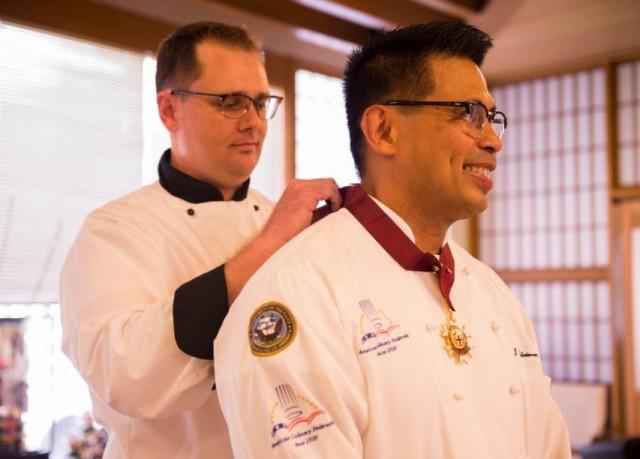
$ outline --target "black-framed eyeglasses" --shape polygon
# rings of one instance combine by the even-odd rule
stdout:
[[[223,116],[232,119],[237,119],[241,118],[248,113],[252,104],[255,108],[257,113],[262,119],[271,119],[276,113],[279,106],[283,99],[283,97],[272,95],[263,95],[253,98],[243,94],[218,94],[205,92],[193,91],[186,89],[171,89],[171,95],[196,96],[211,98],[215,99],[218,106]]]
[[[404,100],[387,100],[379,105],[394,106],[412,106],[416,107],[427,106],[434,106],[457,107],[464,108],[469,127],[469,132],[472,137],[481,138],[485,125],[489,122],[497,136],[501,138],[507,126],[507,117],[502,111],[490,110],[481,102],[473,101],[426,101]]]

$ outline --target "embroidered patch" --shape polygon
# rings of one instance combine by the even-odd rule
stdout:
[[[318,440],[323,433],[324,429],[334,426],[334,421],[330,419],[326,413],[306,397],[295,393],[289,384],[282,384],[275,387],[277,399],[271,410],[270,428],[271,448],[275,449],[288,442],[293,442],[294,448],[302,447]]]
[[[294,318],[292,314],[284,304],[277,302],[269,302],[260,306],[252,315],[249,324],[249,339],[252,353],[257,356],[264,357],[276,354],[288,347],[294,339],[297,331],[297,326]]]
[[[400,325],[394,322],[380,309],[374,306],[371,300],[366,298],[357,302],[363,313],[360,319],[360,347],[358,351],[359,355],[368,354],[375,355],[378,357],[389,354],[398,350],[399,342],[408,338],[410,336],[400,330]]]

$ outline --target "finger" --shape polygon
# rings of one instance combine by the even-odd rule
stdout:
[[[333,178],[324,178],[322,179],[318,179],[310,180],[308,183],[311,187],[315,189],[315,196],[316,204],[321,201],[326,201],[329,206],[330,204],[331,211],[337,211],[342,205],[342,197],[337,184]]]
[[[342,207],[342,203],[343,199],[339,189],[335,181],[331,180],[333,186],[332,186],[328,200],[332,211],[337,211]]]

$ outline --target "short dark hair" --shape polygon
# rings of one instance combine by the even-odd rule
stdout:
[[[219,22],[203,21],[188,24],[178,29],[168,36],[161,42],[157,53],[156,88],[158,92],[170,86],[186,86],[199,77],[201,69],[196,57],[196,46],[203,41],[210,40],[229,47],[256,53],[264,61],[263,51],[259,41],[244,28]]]
[[[435,21],[430,23],[407,26],[388,31],[383,30],[371,35],[365,44],[351,54],[345,67],[343,86],[352,154],[358,172],[362,175],[364,165],[363,156],[363,137],[360,127],[360,119],[368,106],[393,98],[408,98],[423,97],[433,91],[434,87],[427,59],[435,56],[468,58],[480,67],[487,52],[492,45],[492,39],[485,33],[472,26],[460,22],[450,21]]]

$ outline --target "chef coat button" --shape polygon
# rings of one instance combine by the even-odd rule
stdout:
[[[519,393],[520,392],[520,388],[515,384],[514,384],[510,386],[509,389],[510,394],[514,395]]]
[[[464,398],[462,394],[458,392],[454,392],[453,394],[453,398],[457,401],[461,401]]]
[[[195,210],[193,208],[189,208],[187,209],[187,213],[189,216],[193,216],[195,214]]]
[[[491,323],[491,327],[494,332],[497,332],[500,328],[500,327],[497,322],[493,321]]]

